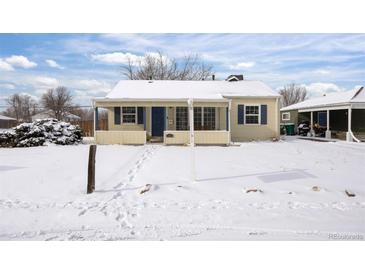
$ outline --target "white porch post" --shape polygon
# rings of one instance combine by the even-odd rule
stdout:
[[[190,142],[190,146],[194,146],[195,142],[194,141],[194,113],[193,100],[191,99],[188,100],[189,119],[189,124]]]
[[[314,128],[313,121],[313,111],[311,111],[311,120],[310,124],[311,122],[310,130],[310,134],[311,136],[315,136]]]
[[[228,120],[228,127],[227,125],[228,133],[228,139],[229,137],[228,144],[232,143],[231,142],[231,100],[229,100],[228,107],[228,114],[227,112],[228,117],[227,122]]]
[[[325,134],[325,138],[329,139],[331,138],[330,123],[330,111],[328,108],[327,113],[327,128]]]
[[[191,178],[192,182],[195,182],[196,180],[196,176],[195,157],[195,151],[194,144],[195,146],[194,133],[194,111],[193,100],[189,98],[188,102],[189,122],[190,143],[191,153]]]
[[[346,134],[346,141],[352,142],[353,141],[352,134],[351,126],[352,114],[352,110],[351,105],[348,109],[348,130]]]

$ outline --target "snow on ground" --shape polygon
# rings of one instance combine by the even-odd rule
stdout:
[[[0,149],[0,240],[268,240],[328,240],[330,234],[365,236],[365,145],[340,142],[323,143],[289,138],[285,141],[243,143],[239,146],[223,147],[195,147],[196,180],[192,182],[192,150],[188,147],[154,145],[138,146],[97,146],[96,193],[85,195],[88,151],[87,145]],[[152,184],[151,190],[143,194],[138,193],[147,184]],[[344,193],[345,189],[355,192],[356,197],[349,197]],[[256,188],[263,191],[245,193],[248,189]],[[312,191],[314,185],[320,187],[320,191]]]

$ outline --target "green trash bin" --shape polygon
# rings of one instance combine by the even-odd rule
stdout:
[[[285,127],[286,135],[295,135],[295,127],[294,123],[287,123],[283,126]]]

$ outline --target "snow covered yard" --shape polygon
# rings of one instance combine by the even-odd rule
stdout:
[[[344,142],[326,143],[295,139],[288,139],[287,141],[242,143],[239,147],[195,147],[196,181],[191,180],[191,149],[186,147],[154,145],[138,146],[97,146],[96,192],[86,196],[86,182],[88,145],[0,149],[0,240],[267,240],[329,240],[329,234],[365,236],[365,144],[348,144]],[[150,191],[140,195],[140,190],[147,184],[152,184]],[[347,197],[345,189],[355,193],[357,197]],[[246,193],[251,189],[257,189],[262,191]],[[318,186],[320,191],[313,191],[312,186]]]

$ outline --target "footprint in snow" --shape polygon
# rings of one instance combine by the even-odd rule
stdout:
[[[113,187],[113,189],[117,189],[125,185],[125,183],[124,182],[120,182],[120,183]]]
[[[122,219],[123,218],[125,218],[125,215],[120,213],[119,212],[115,218],[116,221],[118,221]]]
[[[52,236],[54,237],[50,237],[46,239],[45,240],[45,241],[49,241],[54,240],[58,238],[58,236]]]
[[[116,199],[122,196],[122,193],[121,192],[117,192],[117,193],[113,195],[112,199]]]
[[[81,212],[79,212],[78,216],[80,216],[84,215],[87,211],[87,209],[82,210]]]

